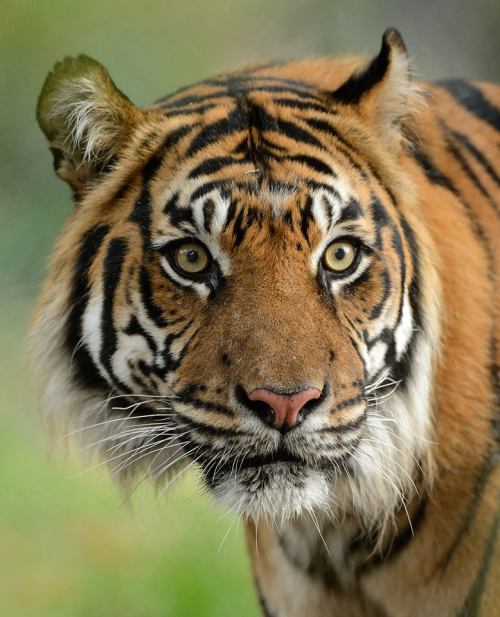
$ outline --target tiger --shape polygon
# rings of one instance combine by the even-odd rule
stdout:
[[[264,617],[492,617],[499,614],[500,551],[498,537],[498,295],[494,279],[499,257],[499,168],[500,89],[491,83],[452,79],[434,82],[416,82],[402,35],[389,27],[377,55],[307,59],[257,64],[184,87],[141,110],[117,88],[104,66],[87,56],[67,57],[49,72],[38,101],[37,119],[52,151],[56,174],[72,187],[74,206],[55,245],[30,331],[31,356],[48,425],[70,431],[84,448],[97,454],[124,485],[145,479],[165,488],[191,468],[217,502],[243,519],[256,590]]]

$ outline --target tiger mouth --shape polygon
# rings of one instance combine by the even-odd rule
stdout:
[[[279,464],[288,464],[302,466],[307,466],[307,462],[303,459],[292,454],[285,447],[280,447],[278,450],[271,454],[267,455],[262,455],[245,458],[241,464],[237,465],[237,471],[241,471],[266,467]]]
[[[292,454],[285,447],[281,447],[273,453],[263,455],[249,456],[240,461],[235,457],[225,461],[223,465],[217,465],[214,471],[209,469],[214,465],[207,461],[201,461],[201,466],[205,473],[205,477],[211,486],[215,486],[229,477],[235,478],[238,476],[252,476],[262,470],[270,470],[284,468],[292,470],[306,469],[310,466],[304,459]]]
[[[293,454],[286,447],[282,446],[277,450],[269,454],[245,457],[241,462],[234,458],[227,462],[217,470],[216,475],[218,479],[230,475],[235,476],[242,475],[246,476],[250,472],[258,472],[262,470],[287,469],[291,471],[296,470],[311,470],[327,472],[331,471],[332,466],[331,461],[320,459],[312,461]],[[351,451],[338,458],[338,462],[341,460],[345,462],[350,458]]]

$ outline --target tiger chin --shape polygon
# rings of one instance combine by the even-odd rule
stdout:
[[[141,111],[118,89],[103,66],[86,56],[64,59],[49,73],[38,102],[37,118],[53,153],[56,173],[72,187],[75,205],[56,243],[31,331],[32,357],[48,422],[102,457],[114,476],[133,484],[145,477],[167,485],[190,469],[198,468],[204,483],[220,503],[244,517],[257,589],[264,614],[279,617],[339,615],[401,617],[492,617],[500,611],[498,527],[498,295],[493,283],[498,251],[500,89],[491,84],[457,80],[415,83],[403,39],[393,28],[384,33],[379,53],[372,58],[325,58],[253,66],[185,87]]]

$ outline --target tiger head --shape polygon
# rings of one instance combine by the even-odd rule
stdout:
[[[163,481],[196,464],[205,482],[221,502],[249,518],[280,521],[315,512],[355,515],[369,526],[386,518],[411,496],[419,471],[429,475],[432,422],[429,404],[436,331],[437,299],[432,295],[432,249],[415,213],[415,191],[400,165],[420,95],[409,76],[407,56],[400,36],[393,30],[385,32],[380,53],[367,65],[362,60],[314,61],[259,67],[221,76],[181,90],[142,112],[118,90],[103,67],[89,57],[66,58],[48,77],[39,100],[38,120],[50,143],[58,175],[70,183],[76,205],[58,241],[33,325],[33,355],[51,419],[68,419],[73,432],[100,450],[114,472],[128,477],[139,472]]]

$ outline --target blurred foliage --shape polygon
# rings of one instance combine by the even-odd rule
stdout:
[[[221,517],[206,498],[189,499],[194,490],[192,478],[167,499],[158,499],[147,493],[134,498],[134,511],[121,506],[120,497],[98,469],[69,480],[77,465],[47,461],[36,415],[36,404],[22,352],[27,316],[43,274],[46,259],[56,234],[71,206],[69,189],[53,175],[51,158],[34,118],[35,101],[49,68],[63,56],[85,52],[105,64],[118,85],[135,102],[142,106],[176,88],[208,75],[259,59],[276,59],[314,54],[375,53],[383,30],[390,24],[400,29],[415,61],[417,75],[432,78],[459,76],[497,80],[498,76],[500,4],[497,0],[451,0],[414,2],[399,0],[322,0],[204,0],[154,0],[111,2],[104,0],[4,0],[0,28],[0,294],[0,615],[15,617],[124,617],[257,615],[241,533],[230,533],[222,551],[217,550],[232,519]]]

